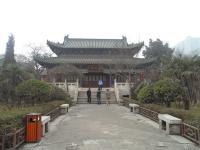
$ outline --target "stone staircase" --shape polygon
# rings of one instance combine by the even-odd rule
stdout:
[[[77,104],[88,104],[87,99],[87,91],[79,91],[78,93]],[[97,98],[96,96],[97,90],[92,90],[91,88],[91,104],[97,104]],[[102,104],[106,104],[106,92],[104,88],[101,92],[101,102]],[[117,103],[114,91],[110,91],[111,99],[110,98],[110,103],[113,104]]]

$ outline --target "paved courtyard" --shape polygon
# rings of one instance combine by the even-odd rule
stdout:
[[[195,150],[200,149],[194,145],[194,144],[187,140],[182,137],[176,136],[171,136],[167,135],[158,129],[158,125],[152,121],[139,115],[131,113],[128,108],[114,104],[109,106],[105,105],[95,105],[91,104],[89,105],[77,105],[70,108],[69,113],[58,118],[50,124],[50,132],[42,140],[39,144],[28,144],[24,145],[21,149],[26,150]]]

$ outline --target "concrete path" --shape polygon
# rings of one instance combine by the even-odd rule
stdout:
[[[91,104],[89,105],[77,105],[69,109],[69,113],[58,118],[53,122],[52,121],[50,128],[50,132],[42,140],[39,144],[28,144],[24,145],[21,149],[26,150],[195,150],[200,149],[189,141],[181,137],[177,136],[170,136],[165,134],[158,129],[158,125],[152,121],[142,116],[131,113],[127,107],[119,106],[114,104],[109,106],[105,105],[95,105]]]

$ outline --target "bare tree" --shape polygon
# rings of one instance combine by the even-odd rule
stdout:
[[[41,59],[41,57],[44,58],[52,57],[53,54],[48,52],[45,47],[41,45],[39,46],[37,46],[33,44],[30,44],[26,46],[29,48],[29,57],[31,61],[32,65],[33,66],[36,78],[39,79],[42,77],[40,76],[43,71],[44,71],[44,67],[42,67],[37,61],[36,62],[34,58],[40,57]]]

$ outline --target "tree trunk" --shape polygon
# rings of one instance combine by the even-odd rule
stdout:
[[[166,107],[169,108],[171,107],[171,102],[169,101],[166,102]]]
[[[185,110],[189,110],[190,106],[189,100],[185,100],[184,104],[184,108]]]

